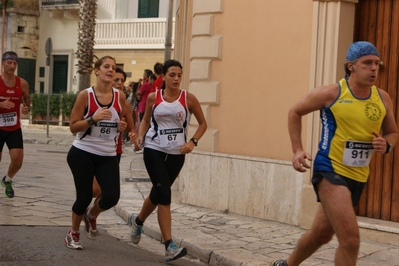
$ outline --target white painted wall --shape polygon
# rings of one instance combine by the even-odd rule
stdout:
[[[76,67],[77,61],[74,55],[77,49],[78,31],[78,19],[74,20],[65,18],[61,19],[54,19],[50,17],[50,12],[42,9],[39,21],[39,36],[40,36],[38,48],[38,53],[36,67],[36,78],[35,91],[39,93],[40,87],[40,82],[45,82],[45,91],[47,91],[49,81],[48,83],[47,67],[46,70],[45,77],[39,77],[39,67],[46,67],[45,43],[50,36],[53,46],[53,55],[68,55],[70,59],[69,63],[68,84],[68,91],[77,91],[77,86],[73,84],[72,80],[75,75],[76,77]]]

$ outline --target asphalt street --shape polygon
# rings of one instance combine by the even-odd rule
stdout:
[[[116,238],[109,235],[100,229],[100,239],[94,240],[81,251],[68,250],[62,242],[62,237],[68,229],[67,227],[36,226],[32,227],[22,226],[0,226],[1,253],[0,258],[0,265],[14,266],[21,266],[74,265],[113,265],[117,266],[130,265],[141,265],[150,266],[163,264],[164,258],[162,255],[156,254],[132,245],[125,241],[120,241]],[[167,265],[199,265],[185,260],[177,260]]]
[[[99,265],[107,265],[111,263],[117,265],[153,265],[152,263],[164,265],[164,249],[157,219],[156,211],[146,220],[141,241],[138,245],[131,244],[128,233],[129,229],[126,223],[128,215],[139,211],[152,186],[147,175],[141,154],[134,153],[130,144],[125,146],[120,165],[121,179],[121,198],[115,207],[101,214],[97,221],[101,233],[98,239],[93,241],[86,238],[81,227],[81,241],[85,250],[77,251],[67,249],[63,241],[66,233],[71,224],[71,209],[75,196],[73,179],[66,161],[66,155],[74,138],[67,127],[50,127],[50,136],[46,136],[46,128],[35,125],[24,125],[25,160],[22,168],[14,179],[15,198],[10,199],[0,196],[0,265],[68,265],[72,264]],[[176,243],[187,248],[189,256],[185,257],[168,264],[177,265],[191,265],[238,266],[265,266],[273,259],[286,258],[293,250],[299,238],[306,230],[290,225],[185,204],[180,201],[177,187],[173,185],[172,190],[172,216],[173,238]],[[363,230],[357,266],[399,265],[399,245],[397,240],[399,229],[396,223],[383,224],[376,220],[372,222],[358,217],[359,223],[365,223],[362,227],[375,229],[367,234],[375,240],[367,238]],[[335,236],[332,241],[322,247],[300,265],[307,266],[327,266],[334,265],[334,258],[338,243]],[[4,174],[8,166],[9,158],[6,147],[3,152],[3,160],[0,164],[0,175]],[[375,235],[376,230],[382,231]],[[146,262],[147,254],[150,259]]]
[[[129,226],[115,212],[113,208],[101,214],[98,220],[100,235],[97,240],[88,240],[83,233],[83,222],[81,226],[81,240],[84,250],[80,251],[68,249],[64,243],[64,238],[70,226],[71,208],[75,198],[73,179],[66,161],[66,156],[70,147],[67,143],[71,138],[69,133],[65,134],[66,145],[54,145],[25,143],[25,158],[22,168],[16,176],[14,183],[15,197],[10,199],[5,197],[2,186],[0,201],[0,265],[25,265],[29,266],[56,265],[142,265],[147,266],[164,264],[164,247],[162,243],[144,234],[139,246],[132,244],[129,239]],[[166,265],[184,265],[196,266],[204,264],[188,256],[169,263]],[[9,163],[9,157],[7,148],[5,148],[0,166],[1,175],[5,172]],[[126,168],[131,161],[124,157],[120,166]],[[121,171],[123,176],[129,171]]]

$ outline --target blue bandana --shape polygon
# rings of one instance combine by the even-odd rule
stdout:
[[[9,60],[16,60],[14,61],[18,62],[18,57],[14,55],[5,55],[2,57],[2,61]]]
[[[377,50],[375,46],[369,42],[363,41],[358,41],[360,42],[355,42],[351,44],[346,55],[346,60],[349,61],[353,61],[363,56],[370,55],[374,55],[379,57],[378,51]]]

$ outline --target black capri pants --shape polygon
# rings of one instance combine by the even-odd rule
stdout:
[[[104,210],[108,210],[117,204],[120,196],[120,179],[119,164],[116,156],[103,156],[97,155],[84,151],[72,146],[67,155],[67,161],[73,175],[76,192],[76,200],[72,208],[73,212],[78,215],[83,215],[90,204],[92,200],[92,194],[93,178],[95,176],[101,189],[102,196],[98,203],[100,208]]]
[[[145,165],[153,186],[150,192],[149,198],[152,204],[157,205],[171,205],[171,187],[173,183],[177,177],[184,164],[185,156],[184,154],[175,155],[169,154],[159,151],[148,148],[144,148],[143,156]]]

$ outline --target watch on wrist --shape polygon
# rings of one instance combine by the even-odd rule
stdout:
[[[385,152],[385,154],[386,154],[392,151],[392,147],[393,148],[391,144],[386,140],[386,144],[387,148]]]
[[[198,145],[198,140],[195,138],[191,138],[190,141],[191,141],[195,144],[193,145],[196,146]]]
[[[96,123],[92,117],[91,115],[90,117],[86,119],[86,120],[90,126],[95,124]]]

